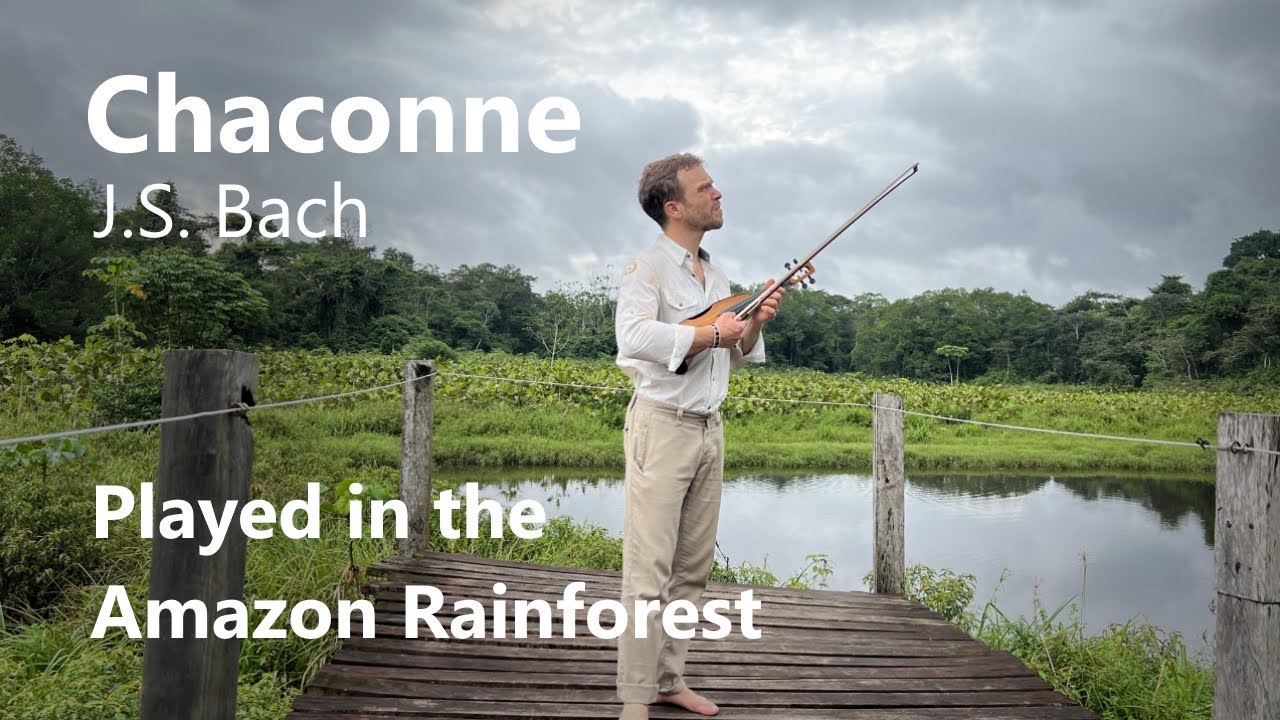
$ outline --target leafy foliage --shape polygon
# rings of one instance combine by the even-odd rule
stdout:
[[[163,376],[158,366],[139,367],[132,373],[95,386],[92,391],[92,404],[95,411],[95,421],[104,424],[115,424],[139,421],[161,417]]]
[[[0,469],[34,467],[45,471],[49,468],[80,459],[86,453],[86,448],[80,440],[73,438],[60,438],[40,443],[26,442],[0,448]]]
[[[976,636],[995,649],[1008,650],[1049,682],[1053,687],[1108,720],[1168,720],[1194,718],[1209,720],[1213,715],[1214,671],[1206,659],[1193,658],[1181,636],[1167,634],[1147,623],[1134,620],[1121,625],[1113,625],[1095,636],[1086,636],[1077,605],[1066,603],[1050,611],[1037,602],[1032,617],[1010,618],[990,603],[986,610],[988,617]]]
[[[149,238],[132,230],[160,233],[165,222],[140,204],[115,209],[114,231],[98,242],[91,235],[107,221],[102,192],[94,183],[54,178],[39,159],[0,135],[0,339],[27,334],[41,341],[97,335],[119,345],[126,341],[140,346],[326,349],[337,352],[393,352],[430,337],[457,352],[478,350],[581,359],[612,357],[616,275],[610,268],[584,282],[562,283],[541,296],[532,289],[536,279],[515,267],[485,263],[444,271],[391,247],[378,255],[373,246],[340,236],[305,241],[263,237],[256,217],[245,237],[210,252],[204,242],[220,219],[194,214],[184,207],[177,188],[154,193],[149,200],[173,218],[167,234]],[[771,362],[795,367],[944,383],[958,380],[961,358],[938,348],[965,348],[964,377],[995,383],[1087,384],[1123,389],[1227,378],[1262,387],[1280,378],[1280,234],[1264,229],[1234,240],[1220,270],[1211,273],[1198,293],[1178,275],[1164,275],[1144,299],[1091,290],[1056,308],[1021,293],[945,288],[890,302],[876,293],[848,298],[821,290],[795,288],[784,297],[779,317],[764,329]],[[106,296],[90,277],[107,283]],[[106,266],[87,267],[96,255]]]
[[[943,345],[935,349],[935,354],[944,357],[948,359],[948,370],[950,374],[951,383],[954,384],[958,382],[960,378],[960,363],[969,353],[969,349],[966,347],[951,345]],[[955,365],[953,371],[950,361],[955,360]]]
[[[360,567],[394,552],[394,539],[347,539],[344,518],[335,516],[357,480],[365,486],[361,497],[386,496],[396,485],[401,413],[398,388],[374,394],[255,414],[254,497],[276,502],[299,497],[304,483],[319,478],[343,478],[328,494],[320,541],[296,542],[278,536],[250,544],[246,585],[247,596],[287,599],[349,598],[359,594]],[[524,458],[551,447],[544,462],[552,464],[599,441],[615,451],[628,386],[610,361],[563,361],[495,353],[465,353],[439,363],[437,418],[437,459],[450,463],[470,457]],[[67,571],[41,602],[58,602],[50,619],[0,630],[0,675],[13,680],[14,691],[0,698],[0,716],[86,718],[135,716],[142,643],[120,639],[86,641],[101,599],[100,590],[73,587],[126,581],[134,598],[144,598],[146,545],[133,531],[114,533],[109,546],[80,545],[87,557],[59,567]],[[878,380],[860,375],[756,369],[734,374],[732,393],[757,397],[868,402],[876,390],[903,394],[908,406],[950,415],[1019,420],[1031,413],[1048,425],[1089,430],[1125,428],[1185,439],[1212,426],[1218,410],[1276,407],[1275,391],[1247,396],[1202,387],[1192,392],[1139,392]],[[980,626],[992,643],[1005,642],[1059,688],[1116,717],[1133,717],[1154,706],[1166,717],[1204,717],[1205,671],[1154,632],[1108,633],[1107,642],[1081,641],[1074,627],[1058,635],[989,610]],[[108,350],[100,337],[82,347],[65,340],[42,344],[33,337],[0,345],[0,423],[18,424],[6,411],[23,405],[22,424],[62,430],[97,412],[88,397],[98,384],[159,372],[160,352],[127,347]],[[15,448],[9,455],[36,460],[0,471],[0,488],[17,481],[21,493],[47,492],[36,501],[49,527],[81,527],[81,538],[92,530],[85,488],[132,471],[131,486],[153,473],[156,432],[100,435],[118,457],[111,468],[69,459],[75,448]],[[295,351],[262,351],[262,401],[291,399],[397,382],[407,356]],[[760,440],[773,434],[811,438],[821,449],[866,443],[870,414],[865,408],[829,408],[795,403],[734,400],[725,408],[749,434],[728,438],[735,451],[776,460],[779,447]],[[291,637],[284,640],[247,640],[242,648],[240,688],[244,717],[277,718],[337,644],[332,637],[309,641]],[[601,530],[558,519],[546,525],[542,542],[488,538],[447,542],[434,536],[433,547],[561,565],[620,568],[620,544]],[[973,581],[948,571],[909,573],[909,588],[963,628]],[[808,567],[790,578],[777,578],[764,563],[719,561],[715,578],[773,585],[821,586],[831,570],[823,557],[811,556]],[[985,456],[979,437],[958,435],[969,427],[909,417],[908,434],[912,457],[955,435]],[[14,513],[25,525],[38,509],[22,500]],[[539,383],[513,384],[491,377],[525,378]],[[549,379],[588,387],[555,387],[540,383]],[[18,535],[23,552],[41,547]],[[46,472],[38,466],[40,453],[53,460]],[[1067,447],[1072,458],[1084,455],[1079,444]],[[849,468],[849,456],[836,456],[833,461]],[[1177,449],[1199,460],[1200,450]]]
[[[979,615],[971,605],[977,586],[974,575],[916,564],[906,567],[906,593],[994,649],[1010,651],[1054,687],[1107,720],[1132,720],[1197,718],[1207,720],[1212,717],[1214,672],[1205,660],[1192,657],[1180,636],[1167,635],[1151,625],[1135,621],[1110,627],[1098,635],[1087,636],[1076,605],[1069,601],[1049,611],[1037,600],[1032,617],[1010,618],[990,600]],[[872,578],[869,572],[862,580],[870,588]]]
[[[66,438],[39,444],[25,443],[0,450],[0,490],[0,607],[41,610],[57,599],[65,587],[89,580],[103,559],[104,544],[93,536],[92,524],[84,520],[93,517],[94,509],[92,498],[69,493],[65,484],[64,467],[75,463],[85,455],[86,448],[80,441]]]
[[[458,354],[448,344],[438,339],[430,337],[418,337],[410,341],[404,348],[404,354],[416,359],[428,360],[457,360]]]
[[[100,299],[92,283],[81,274],[94,253],[92,235],[101,216],[100,191],[91,183],[74,184],[70,179],[57,178],[44,167],[42,158],[22,150],[11,137],[0,135],[0,339],[29,334],[49,340],[67,335],[82,336],[87,326],[100,317]]]
[[[813,420],[828,411],[807,401],[869,405],[878,391],[901,395],[908,411],[995,422],[1026,423],[1029,411],[1041,413],[1037,425],[1068,431],[1095,432],[1107,428],[1147,435],[1145,428],[1170,427],[1175,434],[1167,439],[1190,440],[1211,432],[1216,414],[1222,410],[1265,411],[1280,402],[1276,389],[1243,394],[1206,385],[1163,392],[1040,386],[1012,386],[969,383],[940,385],[900,379],[884,380],[861,375],[751,368],[731,375],[730,396],[720,411],[729,419],[774,415]],[[631,385],[614,363],[604,360],[564,362],[492,352],[463,354],[438,361],[437,397],[446,405],[453,400],[482,405],[497,402],[512,408],[558,407],[562,403],[597,414],[619,427]],[[100,343],[81,348],[65,340],[42,344],[29,337],[0,344],[0,392],[11,411],[40,406],[72,411],[86,417],[95,410],[94,395],[99,395],[97,410],[106,412],[100,388],[121,376],[138,385],[119,392],[150,398],[162,365],[159,351],[134,349],[122,355],[104,351]],[[260,352],[263,402],[289,400],[400,382],[404,362],[415,355],[347,354],[297,350]],[[400,389],[393,387],[357,399],[332,401],[337,404],[400,398]],[[869,426],[870,411],[856,407],[843,410],[853,422]],[[927,431],[937,421],[908,418],[907,433]],[[783,402],[765,402],[752,398],[774,398]]]

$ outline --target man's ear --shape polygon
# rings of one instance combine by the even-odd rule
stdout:
[[[670,219],[679,219],[682,214],[682,208],[678,201],[674,200],[669,200],[663,206],[667,216]]]

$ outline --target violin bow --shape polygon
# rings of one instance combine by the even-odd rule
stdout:
[[[750,317],[760,306],[769,297],[779,288],[792,281],[798,273],[806,272],[805,278],[813,273],[812,260],[822,251],[866,213],[903,183],[917,172],[919,163],[913,164],[891,182],[864,206],[834,231],[824,240],[802,261],[794,261],[786,266],[789,272],[780,281],[761,291],[754,297],[737,313],[736,320],[742,321]]]

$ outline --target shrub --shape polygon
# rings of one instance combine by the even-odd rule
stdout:
[[[105,424],[125,423],[161,417],[163,376],[162,368],[158,366],[142,367],[118,382],[105,382],[93,389],[92,402],[99,421]]]
[[[415,359],[446,360],[457,360],[457,354],[448,344],[438,339],[427,336],[420,336],[410,341],[404,348],[404,352]]]
[[[940,614],[948,621],[967,632],[972,632],[976,626],[976,619],[969,608],[976,591],[976,576],[966,573],[959,573],[948,569],[936,570],[924,564],[913,564],[905,567],[904,588],[907,597],[920,603]],[[868,589],[874,587],[874,571],[869,571],[861,578]]]
[[[56,603],[66,586],[89,581],[105,556],[106,544],[95,537],[93,522],[95,507],[92,497],[71,495],[63,484],[59,472],[49,473],[49,466],[73,461],[83,455],[83,446],[74,441],[60,440],[33,448],[22,445],[4,449],[0,465],[7,468],[0,476],[0,605],[38,611]]]

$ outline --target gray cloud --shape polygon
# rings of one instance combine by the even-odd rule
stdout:
[[[190,205],[212,211],[218,183],[241,183],[261,198],[328,196],[334,179],[368,206],[371,243],[400,248],[442,268],[485,262],[518,265],[546,286],[619,266],[657,232],[635,205],[635,181],[644,162],[672,151],[698,150],[724,193],[727,222],[706,244],[741,283],[779,275],[782,262],[807,251],[907,165],[919,160],[922,171],[821,257],[820,286],[841,293],[880,292],[892,298],[941,287],[995,287],[1058,303],[1088,289],[1140,293],[1168,272],[1197,283],[1218,265],[1233,237],[1276,225],[1280,215],[1273,170],[1280,159],[1280,64],[1270,32],[1280,21],[1274,2],[916,2],[843,4],[834,2],[657,4],[385,3],[365,7],[342,2],[179,5],[136,1],[121,3],[15,3],[0,30],[0,130],[43,156],[58,175],[116,183],[120,203],[147,183],[172,178]],[[399,153],[393,145],[363,157],[332,149],[309,157],[286,151],[275,136],[270,154],[193,153],[113,155],[92,142],[84,114],[94,86],[116,74],[177,72],[179,93],[208,99],[218,126],[222,100],[243,94],[261,98],[275,113],[294,96],[320,95],[329,109],[346,96],[367,95],[394,109],[397,98],[438,95],[452,101],[457,116],[454,153]],[[561,156],[536,152],[524,137],[519,154],[497,153],[490,126],[484,154],[462,153],[463,97],[511,96],[525,113],[542,96],[569,96],[582,113],[576,151]],[[122,132],[149,130],[154,100],[132,96],[113,106],[112,125]],[[324,118],[310,117],[306,133],[324,134]],[[419,138],[429,144],[434,132],[424,123]]]
[[[1217,265],[1230,240],[1276,218],[1277,201],[1258,192],[1271,185],[1273,161],[1280,156],[1280,142],[1260,124],[1278,108],[1264,93],[1241,98],[1212,82],[1207,59],[1185,54],[1167,38],[1141,46],[1117,41],[1134,34],[1114,21],[1076,17],[1074,21],[1104,34],[1086,39],[1085,28],[1058,27],[1065,37],[1009,44],[969,78],[947,67],[922,66],[891,80],[887,95],[887,110],[948,138],[939,155],[957,169],[950,191],[973,207],[1003,207],[1007,228],[991,239],[1012,246],[1030,246],[1039,258],[1065,258],[1066,264],[1039,263],[1043,273],[1073,275],[1072,285],[1086,283],[1101,289],[1136,292],[1156,283],[1161,273],[1181,273],[1196,281]],[[1122,249],[1128,243],[1148,249],[1137,256]],[[981,216],[975,211],[955,220],[963,224]]]

